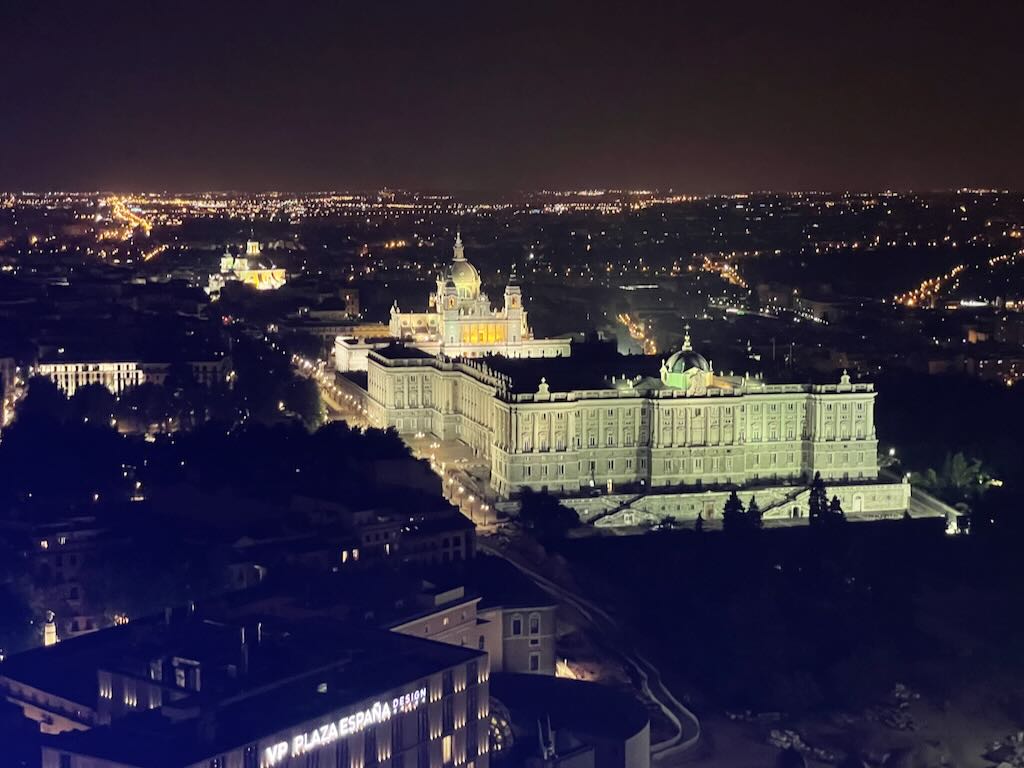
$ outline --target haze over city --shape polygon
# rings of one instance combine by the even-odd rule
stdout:
[[[7,42],[1,52],[7,106],[1,126],[0,189],[223,190],[409,189],[497,190],[600,187],[667,188],[692,193],[753,191],[1003,188],[1020,186],[1024,165],[1017,146],[1024,113],[1017,89],[1020,3],[994,2],[981,7],[927,3],[737,3],[713,8],[684,3],[446,3],[442,13],[432,5],[404,3],[305,3],[295,10],[266,2],[131,4],[104,0],[94,3],[20,3],[3,9]]]

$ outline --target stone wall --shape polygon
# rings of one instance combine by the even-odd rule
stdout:
[[[561,503],[577,511],[582,521],[601,527],[652,525],[668,517],[681,522],[694,521],[700,513],[705,520],[718,520],[730,492],[722,490],[637,495],[633,494],[611,494],[585,498],[562,498]],[[910,484],[897,482],[893,483],[865,483],[827,484],[828,497],[838,496],[847,516],[852,519],[873,519],[901,517],[908,509],[910,497]],[[767,522],[807,517],[809,489],[805,486],[779,485],[740,490],[739,495],[746,507],[755,496]]]

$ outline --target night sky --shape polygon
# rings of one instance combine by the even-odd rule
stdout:
[[[84,2],[0,1],[0,189],[94,189],[133,190],[406,188],[499,190],[595,186],[661,187],[696,193],[776,189],[929,189],[962,186],[1024,187],[1024,101],[1022,97],[1024,2],[618,2],[358,2]]]

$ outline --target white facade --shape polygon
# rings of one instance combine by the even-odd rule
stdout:
[[[589,488],[630,490],[640,495],[682,487],[689,492],[732,486],[756,488],[783,487],[798,491],[800,484],[819,471],[826,482],[856,485],[877,483],[877,442],[874,419],[875,388],[870,383],[853,383],[845,373],[835,385],[769,384],[759,378],[717,376],[688,345],[661,365],[661,377],[612,378],[589,389],[557,390],[542,377],[534,392],[523,392],[510,377],[478,361],[451,361],[418,355],[405,357],[396,349],[369,353],[367,375],[367,407],[371,423],[408,433],[422,431],[444,439],[459,439],[490,461],[490,485],[504,498],[527,488],[571,495]],[[906,510],[907,493],[902,489],[875,506]],[[865,513],[867,495],[857,501]]]
[[[90,384],[99,383],[116,395],[128,388],[147,383],[163,384],[171,365],[167,363],[147,363],[136,361],[79,361],[49,361],[39,363],[33,370],[34,374],[51,379],[67,397],[73,396],[77,388]],[[231,370],[231,359],[226,356],[204,361],[191,361],[187,363],[197,383],[207,386],[228,381]]]

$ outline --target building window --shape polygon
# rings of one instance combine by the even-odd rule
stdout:
[[[427,707],[421,707],[417,712],[417,741],[425,741],[429,739],[429,720],[428,713],[429,711]]]
[[[531,653],[529,657],[529,672],[538,672],[540,669],[540,653]]]
[[[377,765],[378,761],[377,748],[376,727],[370,727],[365,730],[364,735],[364,765],[368,766]]]
[[[540,633],[540,615],[536,613],[532,613],[529,618],[529,633],[532,635],[536,635]]]
[[[403,749],[404,744],[403,731],[403,725],[404,717],[396,713],[392,718],[392,726],[391,743],[392,751],[396,753]]]
[[[513,616],[511,624],[511,630],[513,636],[518,636],[522,635],[522,616],[518,615]]]
[[[443,736],[442,741],[442,760],[443,764],[448,765],[453,762],[453,738],[451,734]]]
[[[485,650],[486,643],[484,635],[480,635],[478,639],[478,650]]]

